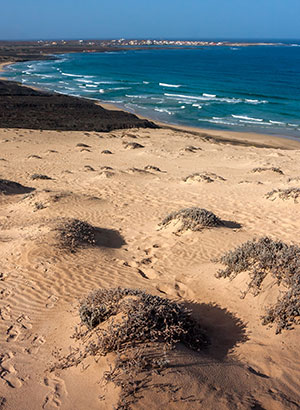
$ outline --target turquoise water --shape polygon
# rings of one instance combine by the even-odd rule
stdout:
[[[134,50],[106,53],[80,53],[57,56],[57,60],[19,63],[9,67],[6,72],[6,76],[25,84],[38,86],[63,93],[91,98],[115,104],[153,119],[175,124],[217,129],[244,131],[251,131],[288,136],[300,137],[300,47],[278,46],[279,47],[262,46],[258,47],[209,47],[198,49],[182,49]]]

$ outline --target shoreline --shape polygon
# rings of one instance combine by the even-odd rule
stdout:
[[[152,118],[143,116],[137,113],[133,113],[116,105],[109,103],[104,103],[99,100],[89,99],[81,96],[76,98],[91,101],[96,105],[110,111],[119,111],[134,115],[140,119],[152,122],[162,128],[185,132],[205,139],[206,138],[216,142],[245,146],[252,146],[264,148],[296,149],[300,149],[300,141],[295,138],[287,136],[279,136],[254,132],[243,132],[231,130],[218,130],[182,125],[171,124],[153,120]],[[1,75],[5,71],[5,67],[17,63],[13,61],[8,61],[0,63],[0,80],[7,81],[11,81]],[[44,92],[45,91],[50,92],[42,88],[20,84],[21,86]],[[49,92],[52,94],[57,94],[66,96],[70,96],[68,94]]]

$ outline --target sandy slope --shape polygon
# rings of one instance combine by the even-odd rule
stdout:
[[[167,129],[118,131],[107,134],[98,133],[13,130],[1,129],[0,134],[0,177],[18,182],[29,189],[20,193],[0,196],[0,363],[0,390],[4,409],[51,409],[74,410],[113,409],[118,399],[118,389],[111,385],[104,386],[100,382],[104,371],[109,365],[104,357],[97,363],[91,358],[76,368],[50,372],[49,368],[57,360],[57,356],[78,343],[71,337],[79,320],[77,312],[78,300],[94,288],[122,286],[144,289],[151,293],[188,302],[195,315],[207,329],[212,341],[212,347],[205,353],[195,354],[182,347],[169,354],[170,367],[163,375],[155,377],[133,409],[299,409],[300,366],[299,347],[300,328],[276,336],[274,329],[263,328],[259,319],[265,306],[277,298],[276,288],[270,282],[256,299],[250,295],[241,301],[239,292],[245,288],[246,275],[241,275],[231,282],[214,278],[218,267],[210,260],[252,237],[266,235],[299,245],[300,205],[290,201],[268,200],[264,195],[273,189],[291,186],[300,187],[300,180],[288,181],[290,177],[299,177],[300,144],[298,149],[261,148],[209,142],[187,132]],[[189,206],[198,206],[208,209],[223,219],[242,225],[190,233],[178,236],[166,230],[157,230],[158,223],[170,212]],[[59,217],[74,217],[106,230],[103,246],[70,254],[58,248],[53,230]],[[208,183],[182,179],[193,173],[204,171],[215,173],[225,179]],[[252,173],[253,167],[279,166],[285,175],[272,172]],[[144,148],[126,149],[123,141],[139,142]],[[31,180],[34,173],[49,175],[52,180]],[[143,169],[148,165],[159,167],[162,172]],[[191,145],[201,149],[191,152],[185,148]],[[78,147],[77,143],[85,143],[88,147]],[[110,150],[113,154],[103,154],[102,150]]]

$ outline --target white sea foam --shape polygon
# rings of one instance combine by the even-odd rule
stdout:
[[[86,84],[86,87],[91,87],[89,88],[93,87],[91,88],[97,88],[98,86],[94,84]]]
[[[180,85],[174,84],[160,83],[159,84],[160,86],[165,87],[178,88],[182,86]]]
[[[172,115],[174,113],[166,109],[162,108],[155,107],[157,108],[153,109],[158,112],[170,114],[168,115]]]
[[[72,74],[68,73],[65,73],[60,70],[59,70],[63,76],[78,77],[85,77],[81,75]]]
[[[231,125],[236,125],[236,124],[229,121],[224,120],[220,119],[216,120],[218,119],[198,119],[198,121],[201,121],[208,122],[216,124]]]
[[[118,81],[94,81],[94,84],[99,84],[97,85],[102,84],[120,84],[120,82]]]
[[[244,120],[243,119],[239,120],[240,123],[249,124],[259,124],[260,126],[265,125],[270,125],[270,123],[266,122],[265,122],[262,120],[261,122],[257,122],[249,120]]]
[[[277,125],[285,125],[285,123],[280,121],[275,121],[269,120],[270,123]]]
[[[145,95],[132,95],[126,94],[125,96],[129,98],[145,99],[148,99],[149,97]]]
[[[203,95],[202,93],[203,97],[214,98],[216,98],[216,95],[212,94],[203,93]]]
[[[179,94],[164,93],[165,96],[174,98],[175,99],[193,99],[200,100],[204,98],[202,97],[194,96],[190,96]]]
[[[256,105],[257,104],[265,104],[269,102],[265,100],[249,99],[245,99],[245,102],[248,103]]]
[[[109,90],[114,91],[121,90],[127,90],[133,88],[131,87],[113,87],[106,89]]]
[[[86,83],[93,83],[93,81],[92,80],[88,80],[84,78],[79,78],[81,79],[75,79],[74,81]]]
[[[172,97],[174,99],[185,99],[196,100],[212,102],[224,102],[234,104],[240,103],[244,100],[241,99],[231,98],[221,98],[209,96],[208,98],[207,94],[205,97],[204,95],[200,96],[191,96],[187,95],[177,94],[164,93],[164,95],[168,97]]]
[[[238,115],[233,115],[232,113],[232,117],[240,120],[245,120],[250,121],[261,122],[264,120],[260,118],[255,118],[246,116]]]
[[[143,84],[149,84],[149,82],[147,81],[143,81]]]

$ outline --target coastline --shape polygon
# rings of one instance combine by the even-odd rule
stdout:
[[[217,142],[228,143],[245,146],[252,146],[266,148],[296,149],[300,149],[300,139],[298,140],[289,136],[279,136],[254,132],[243,132],[231,130],[215,130],[198,127],[194,127],[171,124],[153,120],[152,118],[143,116],[135,112],[134,115],[142,120],[149,121],[156,124],[162,128],[185,132],[203,138],[209,138]],[[75,97],[82,100],[93,101],[94,104],[110,111],[118,111],[133,114],[133,113],[123,108],[121,108],[113,104],[97,101],[82,97]],[[7,81],[7,78],[1,76],[1,73],[5,71],[5,67],[17,62],[8,61],[0,64],[0,80]],[[45,91],[50,92],[39,87],[21,85],[24,87],[43,92]],[[57,93],[51,93],[67,96],[69,94]]]
[[[7,80],[6,78],[1,76],[1,72],[2,74],[5,70],[5,67],[15,63],[16,62],[9,61],[11,62],[3,62],[1,63],[0,61],[0,80]]]

